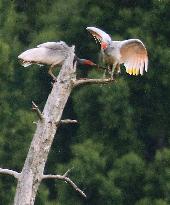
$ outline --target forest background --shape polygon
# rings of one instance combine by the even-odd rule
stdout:
[[[45,181],[41,184],[35,204],[40,205],[143,205],[170,205],[170,81],[170,0],[103,0],[99,1],[93,0],[50,0],[0,0],[0,167],[21,171],[36,125],[32,122],[36,120],[36,116],[31,110],[31,101],[34,100],[42,110],[51,89],[51,79],[47,72],[47,68],[35,65],[25,70],[18,62],[17,57],[22,51],[44,42],[64,40],[67,44],[76,46],[76,54],[82,58],[88,58],[96,62],[98,61],[99,47],[85,29],[88,26],[96,26],[110,34],[114,40],[121,40],[131,38],[138,38],[142,40],[148,49],[149,61],[149,71],[143,76],[134,77],[125,73],[123,67],[120,75],[112,85],[91,85],[75,89],[66,106],[63,118],[78,119],[79,125],[73,125],[61,126],[55,138],[46,167],[45,173],[62,174],[69,168],[73,168],[69,175],[88,196],[87,200],[84,199],[68,185],[60,181],[50,180]],[[12,205],[16,187],[16,180],[9,176],[0,175],[0,205]],[[102,78],[103,72],[95,68],[85,67],[78,67],[78,77],[89,77]]]

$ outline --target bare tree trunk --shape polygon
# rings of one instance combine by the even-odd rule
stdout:
[[[57,81],[53,86],[53,88],[47,100],[47,101],[42,114],[34,102],[33,103],[33,108],[37,113],[39,120],[37,124],[37,128],[33,137],[26,160],[21,173],[19,173],[13,170],[0,168],[0,173],[14,176],[18,181],[14,202],[14,205],[34,205],[35,199],[39,185],[43,179],[50,179],[48,178],[63,180],[69,184],[84,197],[86,197],[85,193],[80,189],[77,186],[71,179],[67,177],[69,170],[63,175],[45,175],[43,174],[46,161],[57,129],[60,123],[66,124],[71,123],[75,123],[78,121],[69,119],[61,120],[62,114],[66,103],[71,92],[74,87],[89,84],[107,84],[114,81],[114,79],[82,79],[76,80],[76,65],[73,64],[75,54],[74,53],[74,47],[72,47],[68,56],[64,63],[58,76]]]
[[[40,120],[38,121],[37,128],[32,141],[25,163],[21,173],[18,179],[17,189],[14,201],[14,205],[33,205],[35,200],[36,194],[41,181],[43,178],[43,173],[45,165],[56,131],[58,126],[57,126],[61,119],[62,114],[66,103],[73,87],[73,83],[76,78],[75,71],[76,73],[76,66],[73,65],[74,53],[74,48],[72,47],[70,51],[70,55],[65,61],[63,65],[59,75],[56,83],[54,83],[53,88],[48,98],[44,109],[42,115],[39,111]]]

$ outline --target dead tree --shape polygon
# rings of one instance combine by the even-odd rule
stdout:
[[[53,178],[65,181],[69,184],[84,197],[86,197],[85,193],[68,177],[69,170],[63,175],[44,175],[44,169],[47,159],[54,137],[59,126],[62,123],[68,124],[69,123],[75,123],[78,121],[69,119],[61,120],[62,114],[66,103],[68,99],[73,88],[80,85],[87,84],[105,84],[115,81],[112,79],[76,79],[76,61],[74,64],[74,46],[70,48],[70,52],[68,56],[63,64],[60,72],[57,79],[57,82],[54,83],[51,93],[50,93],[42,113],[41,112],[36,104],[32,101],[33,110],[38,114],[39,120],[37,123],[37,127],[34,135],[22,170],[20,173],[12,170],[0,168],[0,173],[14,176],[18,181],[14,202],[14,205],[33,205],[34,203],[38,188],[40,184],[43,179]]]

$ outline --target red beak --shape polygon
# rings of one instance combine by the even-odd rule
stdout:
[[[84,64],[86,65],[95,66],[97,65],[93,62],[89,60],[84,60]]]
[[[109,45],[105,42],[101,42],[101,47],[102,49],[106,49],[108,46]]]

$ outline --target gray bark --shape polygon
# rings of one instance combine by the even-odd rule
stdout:
[[[53,88],[48,98],[41,117],[37,124],[37,127],[25,162],[23,169],[18,178],[18,182],[14,201],[14,205],[33,205],[34,203],[37,191],[42,179],[43,179],[43,174],[45,165],[56,131],[58,126],[57,126],[61,119],[64,108],[73,87],[73,83],[75,82],[76,78],[76,66],[73,65],[74,53],[74,46],[70,50],[70,54],[63,64],[56,83],[54,83]]]
[[[77,186],[73,181],[67,177],[69,170],[63,175],[43,175],[45,165],[55,134],[60,123],[66,124],[71,123],[77,123],[77,121],[68,119],[66,120],[61,120],[62,114],[66,103],[71,92],[74,87],[89,84],[106,84],[114,82],[114,79],[84,79],[76,80],[76,65],[73,65],[74,57],[74,47],[71,47],[68,55],[63,64],[56,83],[54,83],[53,88],[47,100],[46,104],[42,113],[40,111],[33,101],[33,110],[36,111],[39,118],[34,136],[22,170],[21,173],[8,169],[0,168],[0,173],[4,174],[8,174],[13,176],[18,179],[18,182],[14,201],[14,205],[34,205],[36,195],[40,184],[43,179],[53,178],[54,179],[64,180],[68,183],[77,191],[84,197],[86,197],[85,193],[80,189]]]

